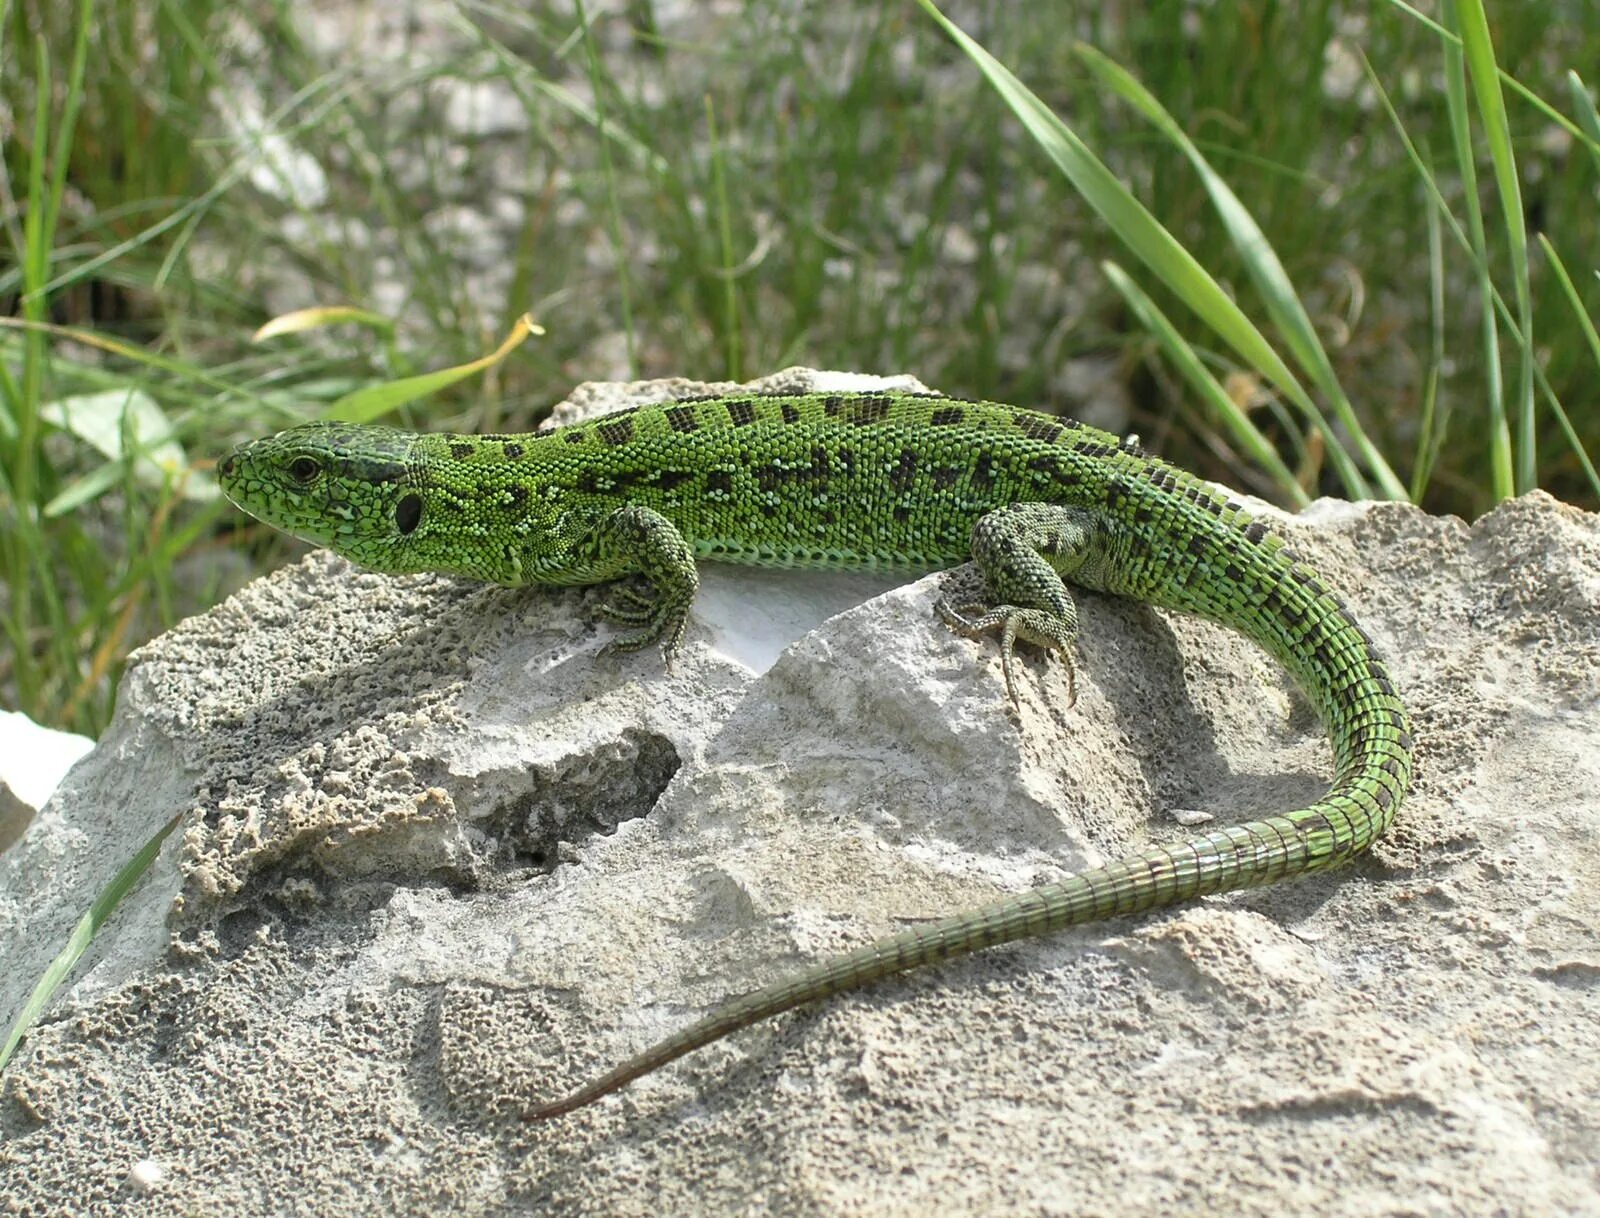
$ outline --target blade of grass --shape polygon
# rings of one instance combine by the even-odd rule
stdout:
[[[393,333],[395,325],[392,319],[372,311],[351,306],[321,306],[299,309],[274,317],[257,329],[251,336],[251,342],[260,342],[270,338],[341,324],[358,324],[388,335]]]
[[[75,24],[75,35],[61,114],[57,123],[52,150],[52,166],[49,203],[49,224],[53,230],[59,218],[66,185],[71,150],[84,95],[84,84],[88,53],[88,38],[93,18],[93,0],[79,0]]]
[[[1038,145],[1136,257],[1142,261],[1231,348],[1288,396],[1325,438],[1329,460],[1348,495],[1357,498],[1371,497],[1367,482],[1297,379],[1256,327],[1193,256],[1151,214],[1072,131],[1002,65],[944,15],[930,0],[917,1],[975,64],[1023,124]]]
[[[1502,68],[1496,66],[1496,74],[1501,84],[1540,112],[1543,117],[1565,129],[1568,134],[1589,145],[1592,153],[1600,154],[1600,133],[1594,133],[1570,119],[1557,108]],[[1463,46],[1460,36],[1446,25],[1434,20],[1403,0],[1386,0],[1390,4],[1459,49]]]
[[[1596,364],[1597,371],[1600,371],[1600,334],[1586,309],[1566,266],[1553,245],[1544,233],[1538,233],[1537,238],[1571,308]],[[1596,474],[1596,470],[1564,409],[1556,404],[1556,414],[1570,445],[1583,468],[1596,494],[1600,496],[1600,480]]]
[[[4,1067],[96,934],[129,891],[134,887],[153,863],[167,837],[182,821],[185,814],[180,812],[165,823],[117,873],[95,898],[74,929],[66,944],[40,977],[29,998],[20,1011],[0,1051],[0,1070]]]
[[[30,334],[48,335],[84,344],[207,387],[230,396],[259,401],[237,382],[218,377],[197,365],[162,355],[146,348],[127,343],[84,328],[0,316],[0,328],[15,329]]]
[[[1448,411],[1438,410],[1440,381],[1445,358],[1445,280],[1442,244],[1442,227],[1437,209],[1427,206],[1423,211],[1427,227],[1429,258],[1430,341],[1428,365],[1424,380],[1421,417],[1418,430],[1418,447],[1413,467],[1410,491],[1411,502],[1421,503],[1442,446],[1448,423]]]
[[[1172,116],[1138,79],[1097,49],[1079,42],[1073,50],[1104,85],[1128,102],[1186,156],[1200,178],[1275,327],[1303,369],[1330,404],[1383,493],[1393,499],[1407,498],[1407,491],[1365,431],[1339,381],[1323,345],[1280,259],[1250,212],[1229,185],[1220,177]]]
[[[1519,495],[1537,486],[1536,423],[1533,392],[1532,303],[1528,272],[1527,239],[1519,179],[1491,36],[1481,0],[1455,0],[1452,7],[1460,26],[1463,48],[1481,120],[1484,126],[1509,248],[1519,327],[1520,362],[1516,404],[1517,434],[1514,452],[1514,489]]]
[[[1392,102],[1376,74],[1363,57],[1364,69],[1425,189],[1434,212],[1449,230],[1458,246],[1478,277],[1486,303],[1482,310],[1485,334],[1498,333],[1496,322],[1514,336],[1518,334],[1518,321],[1512,316],[1510,307],[1490,280],[1486,252],[1480,242],[1461,227],[1394,109]],[[1555,416],[1570,430],[1570,419],[1543,370],[1534,362],[1535,382]],[[1496,499],[1509,498],[1512,492],[1509,458],[1503,467],[1494,470],[1496,487],[1505,486],[1505,494],[1495,494]],[[1486,359],[1498,370],[1498,345],[1490,342],[1486,347]],[[1497,447],[1491,435],[1491,454],[1497,451],[1509,453],[1509,440]],[[1471,213],[1475,208],[1475,198],[1471,189],[1463,193]],[[1500,418],[1504,434],[1504,414]]]
[[[723,153],[718,139],[713,101],[709,92],[705,100],[714,194],[717,200],[719,237],[721,254],[723,291],[724,328],[726,343],[726,360],[724,374],[728,380],[737,381],[743,380],[738,305],[738,286],[734,269],[733,242]]]
[[[1469,244],[1475,260],[1480,307],[1481,344],[1483,349],[1492,496],[1501,501],[1515,494],[1515,478],[1509,425],[1505,410],[1504,387],[1496,313],[1491,304],[1493,287],[1490,275],[1486,233],[1477,185],[1477,173],[1467,115],[1463,51],[1458,43],[1442,39],[1447,107],[1455,159],[1463,186],[1462,194],[1467,210]],[[1377,75],[1363,55],[1365,70],[1409,149],[1411,143]],[[1429,177],[1436,198],[1443,199]],[[1447,21],[1455,10],[1445,7]]]
[[[21,383],[6,412],[15,424],[5,438],[13,441],[6,481],[12,500],[15,535],[5,545],[12,636],[20,641],[14,668],[17,690],[25,706],[38,691],[38,669],[32,647],[36,593],[45,610],[45,625],[59,662],[70,672],[77,662],[67,635],[63,605],[51,575],[51,547],[45,546],[35,507],[41,472],[40,415],[49,351],[42,334],[33,331],[25,335]],[[33,144],[29,151],[28,212],[23,224],[24,320],[42,322],[49,299],[39,287],[48,279],[76,118],[81,101],[90,13],[88,0],[80,0],[63,110],[52,139],[52,74],[48,48],[42,34],[36,35],[34,51],[36,76]],[[53,166],[47,184],[47,164]]]
[[[616,260],[620,307],[630,375],[637,380],[640,371],[633,314],[629,251],[623,236],[620,201],[610,143],[605,137],[608,121],[603,99],[605,91],[601,57],[581,0],[575,0],[576,13],[581,31],[592,88],[603,173],[606,186],[608,228]]]
[[[1569,70],[1566,74],[1569,98],[1576,116],[1578,125],[1588,140],[1588,151],[1600,170],[1600,117],[1597,113],[1594,100],[1585,84],[1575,71]]]
[[[1178,371],[1203,400],[1210,404],[1238,443],[1255,462],[1268,472],[1288,500],[1297,508],[1306,506],[1311,500],[1272,445],[1204,364],[1199,356],[1155,303],[1119,265],[1109,260],[1101,263],[1102,270],[1147,331],[1154,335]]]

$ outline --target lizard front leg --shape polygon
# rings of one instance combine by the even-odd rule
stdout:
[[[1096,535],[1095,516],[1080,507],[1022,502],[986,514],[974,524],[971,542],[972,557],[984,577],[990,600],[956,605],[943,598],[934,607],[941,618],[952,630],[969,637],[980,637],[998,630],[1005,685],[1013,704],[1019,703],[1012,660],[1018,639],[1057,653],[1067,669],[1069,704],[1076,699],[1073,654],[1078,632],[1078,614],[1061,574],[1078,570],[1093,554]]]
[[[676,526],[664,516],[649,507],[630,505],[611,511],[574,549],[582,555],[581,565],[595,572],[598,580],[634,576],[634,582],[619,584],[599,608],[599,615],[612,622],[640,628],[611,640],[600,650],[601,657],[636,650],[659,641],[668,664],[680,648],[690,607],[698,589],[698,575],[690,546]]]

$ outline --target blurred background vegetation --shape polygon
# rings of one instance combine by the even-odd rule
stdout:
[[[284,557],[284,544],[216,499],[209,467],[234,441],[317,415],[353,389],[480,358],[527,312],[547,329],[487,372],[401,412],[409,425],[466,430],[530,429],[581,379],[748,379],[793,364],[918,376],[933,389],[1056,410],[1124,432],[1204,475],[1291,506],[1319,493],[1400,497],[1470,518],[1535,485],[1592,509],[1600,498],[1589,457],[1599,437],[1600,126],[1583,69],[1600,61],[1600,0],[1385,2],[951,0],[944,13],[1027,86],[1060,123],[1044,122],[913,0],[864,5],[775,0],[711,5],[660,0],[291,4],[290,0],[0,0],[0,573],[0,705],[94,735],[106,724],[127,650]],[[1140,254],[1138,205],[1094,195],[1095,165],[1109,170],[1222,290],[1198,304],[1176,253]],[[1293,387],[1232,339],[1218,306],[1234,299],[1300,380]],[[251,341],[261,323],[294,310],[339,304],[368,316]],[[1218,197],[1221,182],[1255,222],[1258,241]]]

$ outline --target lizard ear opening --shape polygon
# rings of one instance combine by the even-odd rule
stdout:
[[[422,498],[417,493],[408,493],[399,500],[395,508],[395,523],[402,535],[408,535],[416,529],[421,519],[423,508]]]

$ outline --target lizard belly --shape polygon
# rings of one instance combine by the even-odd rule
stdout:
[[[697,560],[780,568],[816,568],[842,570],[901,570],[909,572],[936,570],[960,561],[966,556],[943,554],[922,548],[896,552],[864,550],[818,543],[812,545],[790,542],[767,542],[739,536],[716,536],[697,539],[692,545]]]

